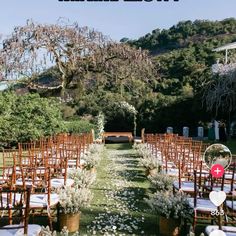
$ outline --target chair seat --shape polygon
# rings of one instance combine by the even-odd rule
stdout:
[[[232,201],[228,200],[226,202],[226,206],[230,209],[236,211],[236,201]]]
[[[3,236],[23,236],[24,234],[24,230],[23,228],[19,229],[7,229],[9,227],[17,227],[20,225],[7,225],[3,227],[6,228],[6,229],[1,229],[0,231],[0,235]],[[40,234],[41,230],[41,226],[39,225],[33,224],[29,224],[28,227],[28,232],[27,236],[36,236]]]
[[[192,207],[194,210],[199,211],[206,212],[210,212],[218,209],[217,208],[209,199],[200,199],[202,198],[197,199],[197,203],[195,208],[194,205],[194,198],[188,198],[188,200],[190,207]]]
[[[176,166],[174,162],[167,162],[167,167],[170,168],[176,168]]]
[[[30,208],[44,208],[48,207],[47,194],[31,194],[30,199]],[[54,206],[59,202],[59,198],[58,194],[54,193],[50,194],[50,206]]]
[[[232,226],[222,226],[222,231],[224,231],[225,235],[228,236],[236,236],[236,227]],[[218,230],[219,228],[219,226],[211,225],[212,226],[207,226],[205,230],[206,234],[209,235],[210,235],[211,232],[215,230]],[[219,236],[221,236],[220,234]]]
[[[197,172],[196,176],[199,177],[201,176],[203,178],[209,176],[209,171],[206,170],[202,170],[201,173]]]
[[[205,186],[205,189],[209,190],[207,191],[221,191],[221,186],[213,186],[212,190],[211,190],[211,186]],[[231,193],[231,188],[230,184],[225,184],[223,188],[223,191],[227,194]],[[236,187],[236,186],[234,186],[234,190]]]
[[[33,182],[31,178],[24,179],[24,184],[27,186],[32,186],[32,185],[36,186],[41,184],[40,178],[36,177]],[[19,178],[18,180],[17,178],[15,185],[19,186],[23,186],[23,182],[21,178]]]
[[[179,188],[179,182],[177,181],[175,181],[174,180],[173,185],[175,189],[184,191],[189,192],[194,192],[194,182],[188,181],[182,181],[181,184],[181,188]]]
[[[179,170],[177,169],[171,168],[173,169],[167,169],[167,173],[165,170],[163,172],[170,176],[175,176],[175,177],[179,175]]]
[[[225,174],[225,179],[230,180],[232,179],[233,175],[234,174],[230,174],[229,173]],[[234,180],[236,180],[236,175],[234,175]]]
[[[56,179],[51,179],[51,187],[54,188],[59,188],[64,186],[64,179],[54,178]],[[74,180],[72,179],[66,179],[66,186],[72,186],[74,184]]]

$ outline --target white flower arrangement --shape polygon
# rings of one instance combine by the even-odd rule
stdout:
[[[125,110],[131,114],[133,114],[134,119],[133,123],[134,121],[134,136],[136,136],[136,129],[137,125],[136,121],[136,117],[138,113],[138,112],[133,105],[130,104],[125,101],[121,101],[123,102],[119,102],[121,103],[119,104],[121,108]]]
[[[157,169],[159,173],[161,170],[162,165],[160,160],[156,157],[152,155],[149,155],[145,156],[139,159],[139,166],[141,166],[148,170],[152,170]]]
[[[85,163],[85,167],[87,170],[97,166],[99,163],[101,159],[102,154],[104,150],[104,145],[98,144],[93,144],[89,146],[88,151],[85,155],[84,157]]]
[[[96,178],[96,174],[86,170],[87,169],[70,169],[68,173],[69,178],[73,179],[74,181],[74,185],[80,188],[88,188],[95,182]]]
[[[137,154],[142,157],[147,154],[150,154],[150,151],[147,145],[148,144],[136,144],[136,142],[133,146],[133,149],[137,151],[135,152],[139,153]]]
[[[82,188],[66,186],[58,190],[60,210],[61,213],[70,214],[74,214],[80,212],[81,208],[89,206],[93,196],[90,190],[86,188]]]
[[[102,139],[102,135],[104,131],[105,118],[103,113],[101,112],[100,111],[97,117],[97,130],[98,134],[97,137],[98,139]]]
[[[157,173],[154,175],[149,175],[148,177],[152,184],[154,188],[158,191],[168,191],[172,190],[173,186],[174,177],[171,177],[166,174],[161,173]]]
[[[159,171],[161,170],[162,164],[161,157],[159,156],[154,156],[151,151],[148,147],[147,144],[134,144],[133,147],[136,151],[140,157],[139,162],[139,166],[141,166],[149,170],[157,169]]]
[[[89,170],[98,165],[100,161],[100,155],[97,153],[87,153],[84,157],[85,162],[84,167],[85,165],[85,169]]]
[[[128,112],[132,114],[136,114],[135,115],[138,113],[134,106],[125,101],[121,101],[123,102],[120,102],[120,107]]]
[[[103,152],[104,146],[103,144],[91,144],[88,149],[88,153],[97,153],[101,154]]]
[[[181,219],[190,219],[192,218],[193,210],[190,206],[188,200],[187,201],[187,196],[180,193],[178,193],[174,195],[170,192],[166,191],[168,192],[157,192],[149,199],[145,199],[145,200],[148,204],[157,214],[162,216],[168,219],[170,218]]]

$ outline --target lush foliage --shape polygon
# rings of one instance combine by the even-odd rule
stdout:
[[[56,100],[52,99],[42,98],[37,94],[31,94],[19,96],[13,93],[2,92],[0,95],[0,141],[3,143],[14,143],[19,141],[24,142],[37,139],[43,136],[48,136],[65,130],[64,124],[61,115],[59,104]]]
[[[142,37],[138,40],[131,41],[129,42],[135,45],[135,46],[151,50],[152,51],[156,50],[160,50],[164,48],[169,49],[183,48],[194,43],[202,43],[208,38],[213,38],[215,44],[224,42],[227,40],[232,40],[234,36],[236,29],[236,20],[233,18],[229,18],[221,21],[197,20],[193,22],[189,20],[187,21],[182,21],[168,29],[159,30],[161,29],[156,29]],[[226,37],[222,37],[223,34]]]
[[[65,124],[65,125],[67,132],[72,133],[87,133],[91,131],[91,129],[95,129],[97,127],[88,120],[82,119],[72,119],[74,120],[69,120],[64,122]]]

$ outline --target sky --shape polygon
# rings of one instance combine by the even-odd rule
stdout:
[[[124,37],[132,39],[136,39],[157,28],[168,28],[176,24],[180,21],[187,20],[205,19],[214,20],[220,20],[231,17],[236,17],[236,0],[180,0],[176,2],[169,0],[169,2],[159,2],[156,0],[152,0],[152,2],[124,2],[124,0],[119,0],[119,2],[85,2],[61,2],[57,0],[7,0],[1,1],[0,10],[1,8],[0,21],[0,34],[5,36],[11,33],[15,26],[24,25],[27,19],[32,19],[37,22],[44,23],[55,23],[61,17],[67,18],[72,22],[77,21],[82,26],[88,26],[102,32],[115,40],[119,40]]]

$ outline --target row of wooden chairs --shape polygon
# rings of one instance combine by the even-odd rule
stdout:
[[[93,141],[91,135],[92,134],[69,135],[65,134],[61,134],[53,137],[43,139],[43,138],[36,142],[22,143],[18,143],[18,149],[4,149],[2,152],[2,161],[0,164],[0,174],[1,172],[0,187],[2,190],[7,189],[14,190],[19,188],[26,189],[30,188],[29,212],[33,215],[46,213],[48,217],[50,227],[52,228],[52,223],[53,213],[56,212],[56,208],[59,201],[58,195],[54,190],[59,187],[66,186],[72,186],[75,182],[71,179],[69,179],[67,175],[70,168],[82,168],[83,165],[82,160],[84,154],[85,156],[89,146]]]
[[[235,199],[236,187],[236,182],[235,165],[226,170],[222,178],[214,178],[211,174],[203,159],[203,154],[209,145],[210,144],[177,135],[175,134],[145,134],[145,141],[152,152],[153,155],[159,158],[161,157],[163,165],[163,172],[171,176],[175,176],[177,178],[173,183],[173,193],[179,192],[179,191],[190,195],[189,202],[194,210],[193,226],[194,228],[199,220],[210,220],[212,221],[216,219],[218,223],[218,218],[213,214],[219,210],[209,199],[209,193],[212,191],[224,191],[227,196],[227,201],[224,203],[223,208],[225,212],[224,219],[220,223],[227,225],[236,223],[236,203]]]

